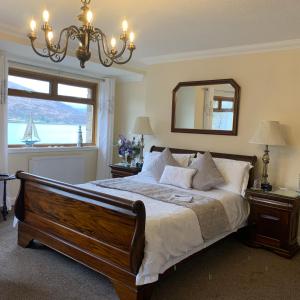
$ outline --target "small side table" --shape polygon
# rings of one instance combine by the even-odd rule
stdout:
[[[6,217],[8,214],[6,199],[7,193],[6,184],[7,186],[7,181],[14,180],[17,178],[13,175],[0,175],[0,182],[3,182],[3,207],[1,212],[4,220],[6,221]]]
[[[299,248],[297,241],[298,231],[298,224],[300,204],[300,195],[294,191],[284,190],[279,190],[271,192],[265,192],[260,190],[248,189],[246,192],[246,197],[250,205],[250,215],[248,221],[250,235],[248,241],[250,245],[258,247],[265,247],[282,256],[290,258],[296,253]]]
[[[123,166],[125,165],[119,164],[114,164],[110,165],[111,170],[112,178],[116,178],[123,177],[132,176],[138,174],[141,170],[141,168],[137,167]]]

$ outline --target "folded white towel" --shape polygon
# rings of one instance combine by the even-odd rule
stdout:
[[[193,196],[183,195],[178,194],[174,194],[173,196],[172,194],[171,200],[176,200],[185,202],[189,202],[189,203],[193,201]]]

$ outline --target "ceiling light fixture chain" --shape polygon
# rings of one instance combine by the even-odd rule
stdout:
[[[85,63],[91,59],[91,43],[96,43],[98,51],[98,57],[101,64],[106,67],[110,67],[113,63],[120,64],[126,64],[132,57],[133,52],[136,48],[134,44],[134,40],[135,36],[133,32],[128,35],[128,23],[125,19],[122,24],[123,31],[119,38],[122,44],[119,50],[117,44],[117,40],[113,37],[110,45],[108,44],[107,37],[101,29],[93,27],[92,23],[93,15],[88,5],[90,4],[91,0],[81,0],[82,3],[81,12],[78,17],[79,21],[82,23],[79,27],[72,25],[61,30],[57,43],[54,43],[54,36],[52,27],[49,23],[50,14],[46,9],[43,13],[43,22],[41,29],[44,33],[44,37],[46,46],[41,52],[36,48],[35,43],[37,39],[36,27],[36,23],[33,19],[30,24],[31,31],[28,35],[33,49],[36,54],[42,57],[47,58],[56,63],[63,61],[67,54],[70,40],[77,40],[79,45],[76,51],[76,57],[79,59],[81,68],[85,68]],[[123,59],[123,54],[128,50],[128,57]]]

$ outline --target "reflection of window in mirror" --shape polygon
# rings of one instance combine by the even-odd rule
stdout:
[[[209,86],[205,87],[204,106],[203,128],[207,129],[218,130],[232,130],[233,123],[234,105],[234,100],[235,92],[232,86],[228,84],[222,84],[224,85]]]
[[[212,129],[219,130],[231,130],[232,128],[233,119],[234,105],[234,98],[232,97],[227,97],[215,96],[214,99],[213,118],[212,125]]]

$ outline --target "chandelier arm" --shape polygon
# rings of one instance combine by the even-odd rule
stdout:
[[[47,37],[47,33],[45,31],[45,38],[47,47],[50,52],[54,52],[54,54],[63,54],[65,53],[67,49],[68,41],[71,37],[72,40],[74,40],[80,32],[78,28],[76,26],[72,25],[73,26],[67,27],[61,30],[59,38],[58,43],[54,45],[49,44]],[[64,34],[66,34],[66,44],[62,49],[61,46],[61,42]]]
[[[43,54],[41,53],[35,48],[33,39],[31,39],[31,45],[34,52],[38,55],[45,58],[49,58],[50,57],[49,52],[48,50],[48,54]],[[44,51],[46,50],[45,48]]]
[[[111,59],[109,52],[109,49],[106,36],[99,28],[95,28],[94,32],[94,34],[95,32],[94,37],[97,42],[99,42],[99,40],[101,40],[103,51],[105,55]]]
[[[125,64],[130,61],[131,57],[132,59],[133,50],[130,50],[130,53],[128,58],[124,61],[119,61],[114,59],[113,62],[120,65]]]
[[[99,59],[102,65],[106,67],[110,67],[113,63],[113,61],[109,56],[105,55],[106,57],[105,61],[104,59],[103,61],[101,53],[100,41],[98,40],[97,39],[98,53]],[[102,42],[102,46],[103,48],[103,44]],[[110,63],[109,61],[110,59]]]
[[[124,40],[123,42],[123,46],[120,52],[119,50],[117,53],[113,58],[113,59],[117,59],[121,57],[124,53],[126,49],[127,43],[128,42]]]
[[[65,51],[62,53],[55,53],[55,52],[49,56],[51,60],[52,61],[56,63],[58,63],[62,61],[63,61],[66,56],[68,47],[69,39],[69,37],[66,41],[66,44],[64,48]]]

